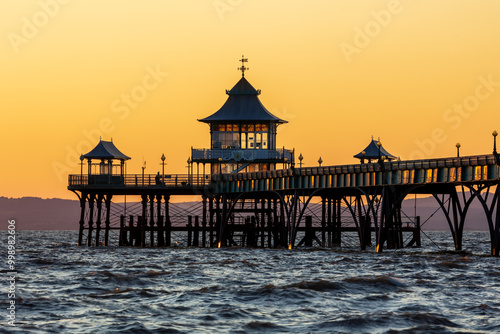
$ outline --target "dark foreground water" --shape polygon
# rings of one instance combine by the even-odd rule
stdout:
[[[335,333],[500,333],[500,259],[487,256],[489,252],[488,233],[467,232],[465,239],[466,252],[453,253],[450,233],[428,233],[433,241],[424,238],[422,249],[408,249],[377,254],[371,250],[363,252],[353,249],[331,250],[317,249],[295,250],[241,249],[200,249],[192,248],[146,249],[109,247],[89,248],[75,246],[77,232],[31,231],[17,231],[16,327],[7,326],[7,309],[3,307],[1,332],[28,333]],[[7,306],[7,287],[2,283],[2,305]],[[6,233],[2,230],[2,242],[6,245]]]

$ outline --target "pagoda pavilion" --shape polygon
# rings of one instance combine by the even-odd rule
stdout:
[[[112,141],[106,141],[100,140],[96,147],[86,154],[82,155],[80,158],[83,171],[83,160],[86,159],[88,167],[88,184],[123,184],[125,172],[125,161],[131,159],[124,154],[116,147]],[[97,160],[99,162],[92,162]]]
[[[210,126],[211,140],[210,149],[192,149],[192,163],[211,164],[211,174],[226,173],[253,172],[258,171],[275,170],[277,164],[283,163],[283,167],[293,163],[293,150],[280,149],[276,147],[277,126],[288,122],[275,116],[264,107],[259,98],[261,91],[254,88],[245,77],[245,71],[249,69],[243,64],[248,61],[244,57],[240,60],[242,65],[239,69],[242,73],[242,77],[231,90],[225,90],[228,97],[224,105],[216,112],[209,116],[198,121],[206,123]]]
[[[362,151],[354,156],[354,158],[360,159],[361,163],[365,163],[365,160],[368,160],[368,164],[372,162],[372,160],[376,161],[383,160],[391,161],[396,159],[396,157],[388,152],[382,145],[381,140],[375,141],[372,136],[372,139],[368,146]]]

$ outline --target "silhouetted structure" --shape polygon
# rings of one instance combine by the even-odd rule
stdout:
[[[408,194],[430,194],[436,199],[448,222],[456,250],[461,250],[463,230],[468,209],[473,200],[481,201],[490,231],[491,254],[498,257],[500,249],[500,217],[499,156],[496,150],[496,131],[493,154],[406,161],[397,160],[383,148],[380,142],[373,141],[356,158],[361,159],[361,164],[296,168],[293,164],[293,150],[276,150],[276,127],[286,122],[267,112],[258,99],[259,91],[255,90],[244,77],[244,57],[241,68],[243,76],[228,94],[229,98],[220,110],[201,121],[211,125],[211,148],[207,150],[192,150],[188,175],[135,175],[124,174],[125,161],[129,159],[110,142],[100,141],[94,150],[82,156],[81,175],[70,175],[68,189],[79,195],[81,206],[79,244],[99,245],[104,222],[104,245],[108,245],[110,229],[119,229],[119,244],[133,246],[172,246],[171,233],[176,230],[187,233],[187,246],[297,247],[302,246],[340,247],[344,232],[356,232],[361,249],[374,245],[378,253],[384,248],[399,248],[420,245],[420,217],[405,217],[400,205]],[[200,195],[202,200],[201,215],[183,217],[186,225],[172,226],[169,202],[171,195]],[[124,195],[136,195],[141,197],[141,213],[137,215],[120,214],[120,227],[110,226],[111,198]],[[193,162],[211,165],[211,176],[193,172]],[[322,212],[311,214],[307,212],[316,200]],[[404,231],[411,233],[411,239],[406,245],[403,236]],[[83,160],[87,158],[88,172],[83,176]],[[283,169],[275,169],[278,163],[284,163]]]

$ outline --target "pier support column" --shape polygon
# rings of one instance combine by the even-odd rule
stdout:
[[[85,205],[87,197],[87,194],[82,192],[80,200],[81,211],[79,225],[79,231],[78,242],[78,246],[80,246],[82,245],[83,237],[85,212]]]
[[[94,207],[95,196],[94,194],[90,194],[89,197],[89,219],[88,226],[89,224],[88,230],[87,243],[87,247],[90,247],[92,244],[93,225]]]
[[[267,237],[268,248],[272,248],[273,246],[273,237],[272,239],[273,233],[273,226],[272,207],[272,199],[267,199],[267,225],[267,231],[268,239]]]
[[[165,245],[164,232],[164,224],[163,220],[164,220],[163,216],[161,214],[162,199],[162,195],[158,195],[156,196],[157,208],[157,243],[158,247],[162,247]]]
[[[202,243],[201,247],[206,247],[206,237],[207,219],[207,198],[206,196],[202,196]]]
[[[149,221],[150,225],[150,241],[149,245],[151,248],[154,247],[154,222],[155,224],[154,217],[154,209],[155,199],[155,195],[149,195],[150,211],[150,217]]]
[[[195,220],[194,225],[193,242],[193,246],[198,247],[199,247],[199,231],[200,227],[199,222],[199,216],[195,216],[194,218]]]
[[[102,209],[103,195],[101,194],[100,193],[97,197],[97,204],[96,202],[97,210],[96,230],[95,242],[94,240],[94,246],[99,246],[100,244],[100,239],[101,223]]]
[[[134,226],[134,217],[135,216],[131,215],[129,217],[129,225],[128,223],[129,229],[129,243],[127,243],[131,246],[134,246],[134,241],[136,238],[136,230]]]
[[[120,217],[120,223],[119,242],[119,246],[124,246],[128,245],[127,236],[126,221],[126,216],[122,215]]]
[[[265,203],[265,199],[263,198],[261,199],[260,200],[260,206],[261,210],[260,221],[260,225],[261,243],[261,247],[264,248],[265,246]]]
[[[333,224],[332,243],[332,247],[341,247],[341,212],[342,214],[341,207],[341,199],[339,198],[335,198],[333,202],[333,216],[332,214],[333,219],[332,226]]]
[[[321,219],[321,246],[323,246],[323,248],[326,244],[326,200],[323,196],[321,199],[321,206],[322,210]]]
[[[192,244],[192,231],[193,227],[192,222],[192,216],[188,216],[187,231],[187,247],[190,247]]]
[[[213,203],[214,199],[213,198],[209,198],[209,246],[212,247],[214,246],[214,237],[213,233],[214,229],[214,223],[213,219],[214,213],[214,208]]]
[[[228,200],[226,195],[222,195],[222,213],[220,221],[219,230],[220,228],[220,235],[219,233],[220,239],[218,240],[222,240],[222,246],[228,246],[228,242],[229,230],[224,224],[229,221],[227,214],[228,214]]]
[[[147,195],[143,195],[141,196],[142,200],[142,219],[139,220],[138,225],[140,225],[140,247],[145,247],[145,239],[146,233],[145,229],[147,225],[147,211],[148,197]]]
[[[273,199],[272,202],[272,214],[274,241],[274,246],[275,248],[280,247],[284,247],[284,245],[281,239],[281,228],[282,230],[278,216],[278,210],[277,199]]]
[[[105,225],[105,229],[104,246],[109,246],[109,242],[110,222],[110,216],[111,204],[112,194],[111,196],[110,194],[106,196],[105,202],[106,210]]]
[[[401,202],[397,199],[403,194],[387,186],[382,190],[382,213],[379,231],[379,236],[377,239],[377,243],[376,252],[382,252],[384,242],[386,242],[386,247],[389,249],[397,249],[402,247],[402,232],[401,209]]]
[[[312,216],[306,216],[305,219],[305,230],[304,243],[306,247],[312,247],[312,245],[314,237],[314,232],[312,229]]]
[[[220,196],[219,196],[215,198],[216,209],[215,213],[216,217],[215,222],[215,228],[216,236],[215,234],[216,243],[216,247],[221,247],[221,237],[222,237],[220,233],[221,221],[220,199]]]
[[[497,185],[496,192],[495,190],[496,204],[496,211],[493,229],[493,231],[490,231],[491,239],[491,255],[496,257],[500,256],[500,200],[500,185]],[[491,213],[494,210],[490,210]]]
[[[327,247],[331,248],[332,246],[332,236],[333,228],[332,209],[332,198],[328,197],[330,198],[327,198],[327,223],[326,221],[327,229]]]
[[[165,246],[170,248],[171,244],[171,223],[169,211],[169,202],[170,196],[168,195],[164,195],[165,201]]]

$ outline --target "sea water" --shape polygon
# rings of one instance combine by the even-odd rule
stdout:
[[[426,232],[420,249],[387,250],[376,254],[372,248],[363,252],[352,246],[336,249],[310,248],[306,249],[186,248],[76,247],[77,231],[16,231],[16,311],[15,328],[7,324],[7,287],[2,292],[3,307],[1,332],[6,333],[471,333],[500,333],[500,258],[489,256],[489,234],[482,232],[465,232],[463,252],[454,252],[450,232]],[[2,230],[2,243],[7,244],[7,233]]]

